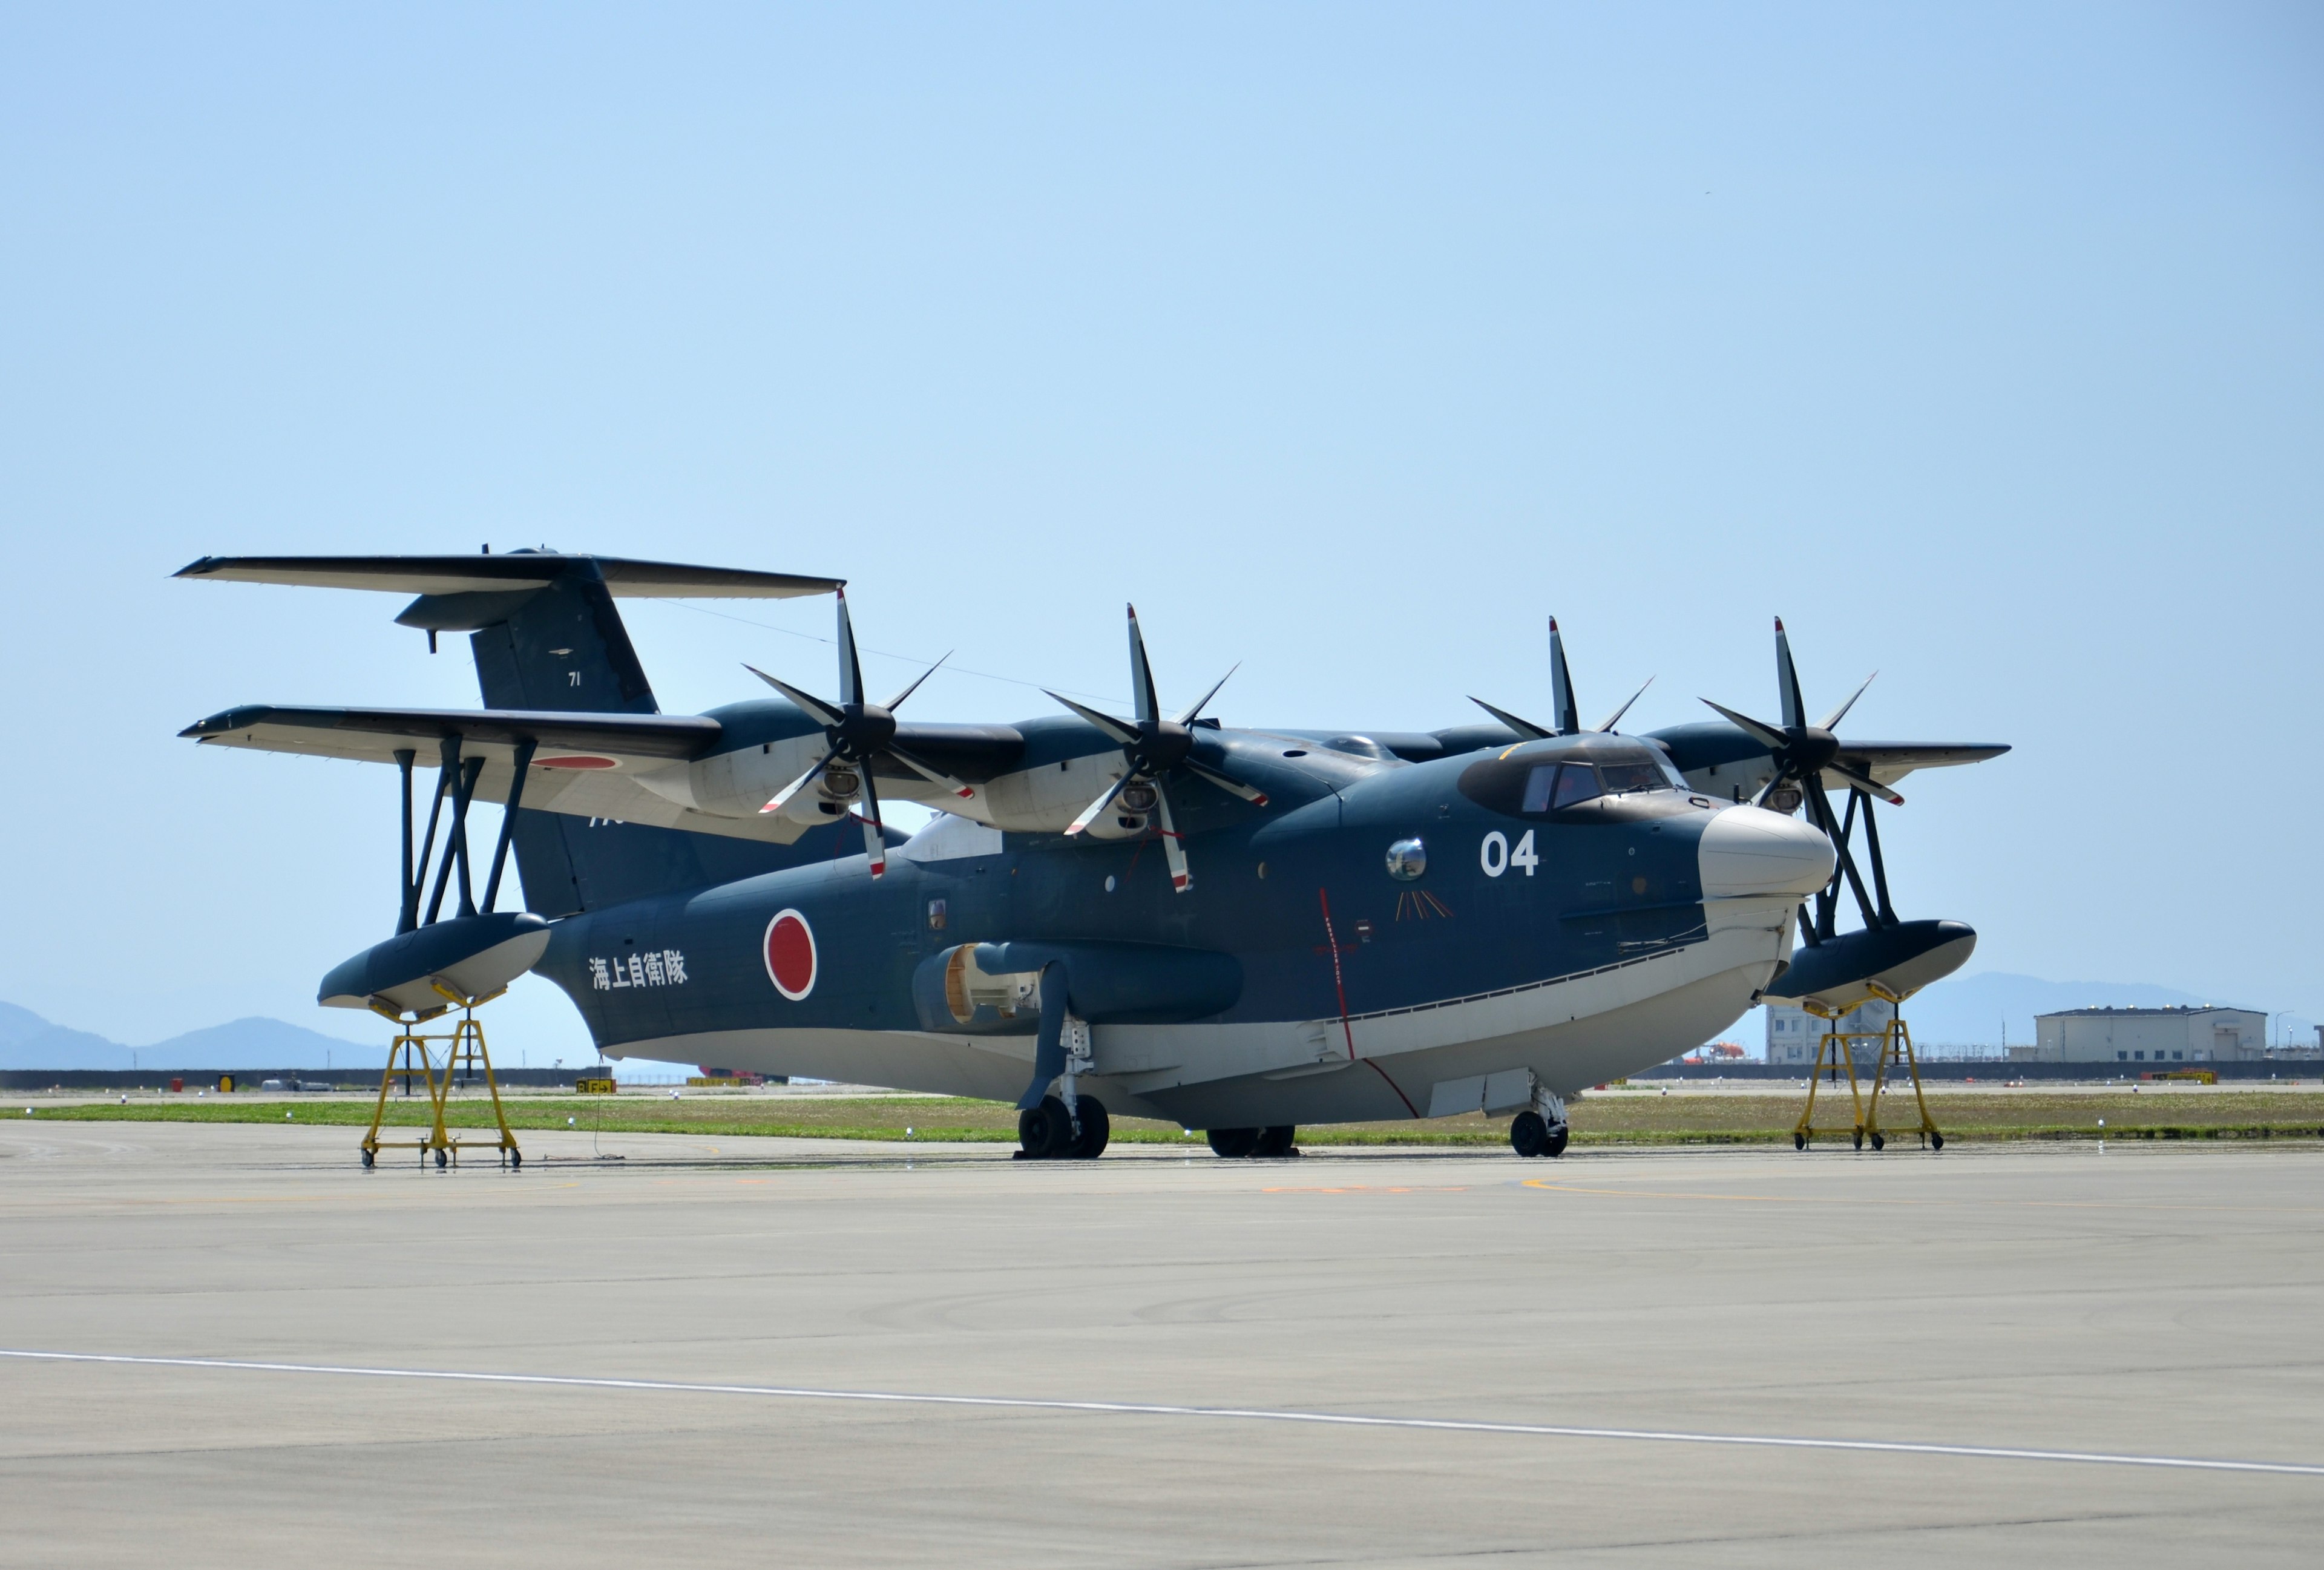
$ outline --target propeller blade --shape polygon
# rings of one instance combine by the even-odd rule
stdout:
[[[1526,741],[1546,739],[1555,734],[1472,696],[1469,699],[1508,726],[1522,739]]]
[[[1655,677],[1650,676],[1645,683],[1596,728],[1599,733],[1611,734],[1620,719],[1651,685]]]
[[[840,701],[843,706],[857,706],[862,702],[862,678],[856,646],[844,594],[843,589],[835,591],[837,605],[837,624],[839,651]]]
[[[1782,620],[1777,616],[1775,623],[1777,660],[1777,675],[1783,725],[1788,729],[1797,730],[1805,726],[1804,711],[1798,679]]]
[[[1054,692],[1047,692],[1047,696],[1081,716],[1118,743],[1127,745],[1137,741],[1139,734],[1134,726]]]
[[[872,771],[867,765],[862,771],[862,786],[868,815],[862,817],[870,875],[876,879],[885,874],[884,827],[880,816],[880,806]]]
[[[1191,760],[1185,760],[1180,765],[1197,777],[1255,806],[1265,807],[1270,799],[1264,792]]]
[[[1552,660],[1553,700],[1558,735],[1574,734],[1579,732],[1578,707],[1556,619],[1552,615],[1548,620]],[[1610,729],[1610,723],[1600,730]]]
[[[1866,680],[1851,696],[1830,714],[1821,723],[1820,728],[1830,731],[1836,727],[1877,677],[1877,670]]]
[[[964,799],[973,799],[975,792],[973,787],[891,744],[885,749],[888,754],[931,782],[943,787]]]
[[[1177,716],[1176,722],[1181,725],[1189,725],[1198,716],[1240,667],[1238,662],[1195,704]]]
[[[1121,778],[1117,780],[1069,826],[1064,835],[1068,837],[1077,836],[1085,830],[1114,800],[1136,776],[1126,772]]]
[[[1187,892],[1191,886],[1191,878],[1181,838],[1176,831],[1167,793],[1160,781],[1155,782],[1159,828],[1175,891],[1180,893]]]
[[[884,707],[891,713],[949,659],[951,651],[942,657],[894,697]]]
[[[1128,606],[1128,625],[1133,692],[1133,710],[1140,725],[1152,725],[1159,720],[1159,713],[1152,677],[1134,605]]]
[[[842,711],[746,663],[745,669],[784,696],[820,725],[828,727],[841,724],[845,719]]]
[[[1705,703],[1754,739],[1774,750],[1788,746],[1790,739],[1781,731],[1729,708],[1707,698],[1702,698]]]
[[[1880,783],[1868,775],[1837,762],[1826,763],[1822,771],[1836,775],[1855,789],[1895,806],[1902,806],[1905,799],[1888,787]]]
[[[802,790],[816,780],[834,759],[835,753],[827,753],[804,774],[779,791],[759,810],[762,813],[779,812]]]

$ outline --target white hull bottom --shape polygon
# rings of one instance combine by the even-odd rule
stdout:
[[[1790,947],[1788,900],[1718,901],[1705,940],[1596,972],[1510,991],[1341,1021],[1094,1027],[1095,1072],[1079,1085],[1115,1114],[1170,1120],[1190,1128],[1255,1127],[1414,1118],[1480,1109],[1488,1077],[1507,1104],[1508,1076],[1528,1070],[1546,1086],[1564,1094],[1649,1067],[1709,1040],[1749,1008]],[[1031,1035],[973,1038],[914,1031],[748,1029],[625,1042],[607,1054],[697,1063],[740,1070],[1014,1102],[1029,1080],[1035,1043]]]

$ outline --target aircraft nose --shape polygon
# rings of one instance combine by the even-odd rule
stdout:
[[[1738,805],[1720,809],[1703,828],[1699,847],[1700,877],[1704,899],[1784,896],[1801,899],[1822,888],[1831,877],[1837,858],[1828,837],[1812,826],[1766,809]]]

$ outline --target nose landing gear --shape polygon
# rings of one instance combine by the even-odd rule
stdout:
[[[1512,1149],[1521,1158],[1556,1158],[1563,1155],[1570,1143],[1570,1126],[1564,1100],[1535,1078],[1532,1086],[1532,1107],[1517,1114],[1508,1131]]]

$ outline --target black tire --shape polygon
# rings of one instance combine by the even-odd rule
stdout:
[[[1876,1131],[1870,1136],[1870,1142],[1873,1150],[1877,1152],[1885,1150],[1885,1135]]]
[[[1807,1142],[1806,1137],[1803,1133],[1795,1131],[1794,1138],[1795,1150],[1803,1150],[1806,1148]]]
[[[1519,1158],[1530,1159],[1547,1156],[1552,1135],[1545,1121],[1536,1112],[1528,1110],[1517,1114],[1510,1125],[1509,1139],[1512,1149]]]
[[[1078,1095],[1076,1099],[1081,1128],[1080,1138],[1071,1141],[1070,1147],[1065,1153],[1074,1159],[1095,1159],[1102,1154],[1110,1141],[1110,1118],[1102,1105],[1089,1095]]]
[[[1852,1145],[1854,1149],[1860,1151],[1864,1144],[1864,1134],[1860,1129],[1854,1131],[1852,1135]]]
[[[448,1162],[447,1152],[442,1149],[438,1149],[435,1152],[436,1164],[439,1169],[447,1168]]]
[[[1250,1156],[1256,1149],[1263,1131],[1252,1128],[1214,1129],[1206,1131],[1206,1140],[1213,1153],[1222,1159],[1242,1159]]]
[[[1047,1095],[1038,1106],[1020,1112],[1019,1124],[1021,1154],[1027,1159],[1051,1159],[1067,1153],[1073,1142],[1071,1121],[1061,1099]]]
[[[1570,1125],[1563,1123],[1550,1127],[1548,1132],[1548,1143],[1545,1154],[1551,1159],[1562,1157],[1570,1143]]]
[[[521,1151],[512,1147],[509,1152],[510,1164],[512,1170],[521,1169],[522,1162]]]
[[[1296,1155],[1296,1126],[1285,1125],[1269,1127],[1259,1131],[1259,1139],[1251,1153],[1252,1157],[1276,1159]]]
[[[1932,1150],[1941,1150],[1944,1146],[1944,1138],[1941,1132],[1932,1131],[1930,1137],[1931,1147]]]
[[[375,1163],[375,1156],[372,1150],[366,1149],[360,1151],[362,1168],[365,1169],[372,1169]]]

